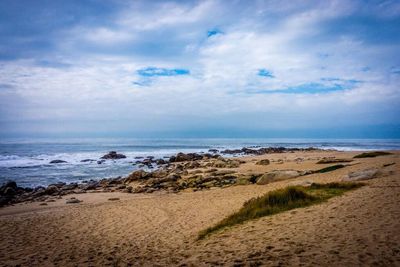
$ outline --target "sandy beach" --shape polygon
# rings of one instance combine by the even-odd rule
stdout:
[[[354,159],[346,167],[325,173],[317,173],[265,184],[236,185],[225,188],[214,188],[193,192],[188,190],[177,193],[156,192],[152,193],[92,193],[69,195],[43,206],[37,202],[17,204],[0,208],[0,266],[212,266],[216,265],[239,266],[400,266],[400,151],[392,151],[391,155],[369,158]],[[245,201],[275,189],[291,185],[302,185],[314,182],[323,183],[343,180],[350,172],[366,170],[373,168],[378,169],[380,174],[373,179],[365,180],[366,186],[333,198],[321,204],[301,208],[254,220],[218,232],[202,240],[197,240],[198,232],[213,225],[242,206]],[[304,152],[271,154],[243,157],[245,163],[234,169],[239,173],[265,173],[275,170],[316,170],[335,164],[315,164],[320,158],[329,157],[349,159],[361,152],[311,151]],[[78,204],[65,204],[65,198],[78,197],[82,202]],[[254,164],[262,159],[269,159],[271,163],[265,166]],[[120,200],[109,201],[112,197]]]

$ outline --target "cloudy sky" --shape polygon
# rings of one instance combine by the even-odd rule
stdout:
[[[400,1],[393,0],[371,1],[274,1],[163,1],[25,0],[2,0],[0,7],[0,136],[78,135],[97,136],[185,136],[232,137],[236,136],[281,137],[400,137]]]

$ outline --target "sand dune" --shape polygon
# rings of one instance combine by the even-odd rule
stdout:
[[[73,205],[65,205],[65,198],[41,207],[38,203],[21,204],[0,209],[0,229],[2,237],[0,243],[0,265],[7,266],[111,266],[169,266],[173,265],[204,266],[212,265],[245,266],[265,265],[364,266],[368,265],[389,266],[400,266],[400,179],[399,175],[400,151],[390,156],[356,160],[354,165],[327,173],[309,175],[265,185],[234,186],[229,188],[172,194],[160,193],[148,194],[92,193],[77,195],[84,202]],[[307,182],[324,182],[339,181],[351,171],[367,169],[373,167],[384,169],[384,175],[367,181],[367,186],[334,198],[322,204],[290,211],[256,220],[224,230],[199,241],[195,241],[199,231],[214,224],[241,207],[246,200],[280,187]],[[254,165],[253,158],[246,158],[247,163],[240,167],[242,172],[256,172],[277,169],[288,169],[305,170],[322,168],[316,163],[321,157],[332,156],[350,159],[356,152],[312,152],[268,155],[253,157],[258,160],[266,157],[273,162],[267,166]],[[120,201],[107,201],[111,197],[119,197]],[[278,159],[285,160],[283,164],[276,163]],[[393,162],[397,163],[387,167],[382,166]]]

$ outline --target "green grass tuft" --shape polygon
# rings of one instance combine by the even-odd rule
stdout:
[[[340,195],[347,191],[359,188],[365,184],[348,182],[346,183],[337,183],[319,184],[313,183],[310,187],[296,186],[290,186],[285,188],[272,191],[260,197],[250,199],[249,201],[245,202],[242,208],[224,219],[215,225],[204,230],[199,233],[198,239],[202,239],[210,234],[227,227],[246,222],[246,221],[262,217],[275,214],[297,208],[305,207],[322,202],[332,197]]]
[[[314,171],[314,173],[324,173],[336,170],[347,166],[342,164],[338,164],[336,165],[335,165],[327,167]]]
[[[352,158],[370,158],[374,157],[387,155],[391,155],[393,153],[382,151],[377,151],[373,152],[366,152],[355,156]]]

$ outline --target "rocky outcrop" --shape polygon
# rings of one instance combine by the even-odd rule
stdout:
[[[121,159],[126,158],[126,156],[122,154],[119,154],[115,151],[110,151],[109,153],[101,157],[101,159]]]
[[[256,162],[256,165],[269,165],[270,163],[271,162],[267,159],[261,159],[263,160],[258,160],[260,161]]]
[[[358,171],[350,172],[348,175],[344,176],[342,180],[345,181],[359,181],[373,179],[379,177],[382,173],[379,169],[375,168],[369,168],[371,169],[367,169]]]
[[[297,177],[304,174],[302,172],[294,170],[275,170],[264,174],[260,177],[257,180],[257,184],[262,185],[277,181],[289,179]]]
[[[316,151],[320,149],[310,147],[310,148],[301,149],[299,148],[291,148],[279,147],[275,147],[257,148],[259,149],[253,148],[249,148],[243,147],[245,148],[237,149],[227,149],[220,152],[220,153],[225,154],[236,154],[255,155],[259,155],[275,153],[293,152],[304,151]]]

